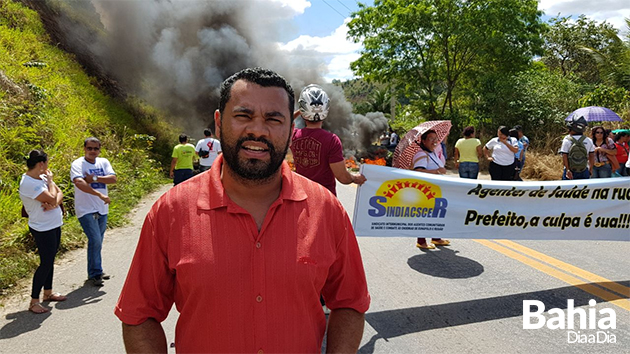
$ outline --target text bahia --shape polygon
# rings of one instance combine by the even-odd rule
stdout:
[[[559,308],[552,308],[547,312],[550,316],[548,319],[544,316],[545,306],[543,302],[536,300],[523,300],[523,329],[540,329],[546,325],[549,329],[569,329],[574,330],[577,316],[579,325],[579,330],[592,329],[604,330],[609,329],[616,329],[616,315],[615,311],[609,308],[604,308],[598,311],[599,315],[598,320],[595,307],[596,301],[592,299],[589,302],[588,314],[584,309],[574,307],[574,299],[567,299],[566,320],[565,322],[565,312]],[[532,306],[536,306],[536,311],[531,311]]]

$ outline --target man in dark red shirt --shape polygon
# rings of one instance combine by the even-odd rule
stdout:
[[[370,302],[360,253],[350,221],[340,202],[320,185],[292,172],[284,160],[293,127],[293,90],[283,78],[268,70],[256,68],[244,70],[227,79],[221,86],[221,103],[215,114],[216,129],[224,153],[216,159],[211,170],[173,188],[158,200],[147,216],[130,270],[115,311],[123,323],[123,336],[127,352],[167,352],[166,339],[160,322],[165,320],[174,302],[180,314],[176,328],[175,347],[177,352],[234,353],[320,353],[327,321],[318,301],[322,293],[332,311],[328,321],[327,348],[329,352],[356,353],[363,333],[364,317]]]
[[[343,184],[355,183],[359,185],[363,184],[366,179],[362,174],[350,174],[346,168],[342,144],[337,135],[322,129],[323,121],[328,115],[330,100],[325,91],[319,85],[311,84],[304,88],[301,93],[298,101],[299,109],[295,114],[301,114],[307,127],[294,130],[291,146],[296,172],[322,185],[336,195],[336,180]]]

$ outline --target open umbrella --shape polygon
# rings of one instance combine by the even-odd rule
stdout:
[[[397,146],[393,156],[392,165],[395,167],[403,169],[410,169],[413,157],[420,149],[421,136],[427,131],[431,129],[435,131],[439,142],[441,142],[448,136],[451,126],[451,121],[445,120],[437,120],[435,121],[426,121],[420,124],[411,130],[402,138]]]
[[[577,109],[570,114],[564,119],[567,121],[571,120],[573,116],[578,117],[583,116],[587,122],[606,121],[623,121],[616,113],[609,109],[604,107],[592,106]]]

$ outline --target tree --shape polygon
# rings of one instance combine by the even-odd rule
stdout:
[[[615,84],[621,84],[623,80],[623,63],[629,61],[627,43],[618,37],[618,30],[606,22],[600,23],[587,19],[585,15],[581,15],[575,22],[569,17],[555,17],[550,20],[551,25],[544,35],[544,45],[545,53],[541,60],[551,69],[559,71],[564,76],[575,75],[588,84],[596,84],[606,81]]]
[[[368,79],[387,83],[398,87],[402,86],[407,94],[415,93],[427,103],[425,114],[434,119],[444,115],[447,107],[450,112],[454,111],[454,92],[463,76],[473,68],[482,56],[491,56],[484,62],[500,62],[506,64],[527,62],[536,51],[542,26],[536,0],[376,0],[372,8],[362,4],[349,23],[348,37],[355,42],[363,42],[360,58],[350,65],[355,73]]]

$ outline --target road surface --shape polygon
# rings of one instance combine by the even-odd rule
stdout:
[[[630,242],[525,241],[517,242],[461,240],[452,240],[452,246],[433,251],[423,252],[414,247],[416,239],[394,237],[359,239],[372,300],[359,353],[628,353],[630,346]],[[86,250],[72,251],[57,262],[55,273],[55,290],[69,295],[69,301],[52,305],[52,312],[42,315],[33,315],[27,311],[29,279],[22,284],[23,295],[4,299],[0,312],[0,353],[123,353],[120,324],[113,311],[131,260],[144,216],[152,204],[168,187],[146,197],[131,215],[129,226],[107,231],[103,248],[104,268],[114,276],[99,289],[85,284]],[[595,325],[602,320],[610,322],[609,309],[615,313],[616,327],[599,331],[595,329],[523,329],[523,302],[527,300],[543,302],[546,311],[559,307],[565,315],[569,299],[574,300],[574,306],[583,309],[587,327],[590,313],[594,312]],[[356,187],[338,185],[339,198],[352,216]],[[164,325],[169,342],[173,341],[177,313],[174,309]],[[545,313],[544,318],[553,320],[559,316]],[[606,343],[579,343],[591,339]],[[597,303],[593,306],[588,305],[591,298]],[[532,317],[534,324],[539,317]]]

